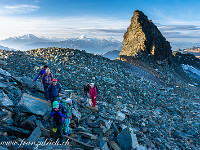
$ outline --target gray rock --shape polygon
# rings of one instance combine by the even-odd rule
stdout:
[[[0,70],[0,74],[4,76],[10,77],[12,75],[10,73],[5,70],[4,71],[1,67]]]
[[[5,82],[0,82],[0,88],[5,88],[9,87],[9,84]]]
[[[39,126],[42,133],[42,136],[48,138],[50,135],[50,130],[46,129],[41,122],[42,121],[36,120],[36,125]]]
[[[34,88],[35,86],[35,82],[31,81],[34,80],[26,76],[23,76],[20,81],[23,87]]]
[[[124,129],[118,134],[117,139],[118,142],[122,150],[134,149],[138,147],[138,142],[136,136],[130,128],[126,128]]]
[[[100,145],[101,150],[109,150],[107,142],[102,141],[101,140]]]
[[[72,114],[78,119],[78,123],[80,121],[81,117],[81,113],[77,110],[73,108],[72,109]]]
[[[5,148],[5,149],[6,150],[7,147],[8,148],[10,149],[12,147],[11,140],[11,139],[6,136],[4,136],[1,138],[0,139],[1,146],[3,146],[4,148],[1,149],[3,149],[4,150],[4,149]],[[0,150],[1,148],[0,146]]]
[[[155,147],[153,143],[147,138],[144,139],[146,144],[149,148],[154,149]]]
[[[2,125],[4,126],[0,126],[0,131],[8,132],[9,133],[24,136],[22,135],[26,135],[26,136],[31,134],[31,132],[27,130],[25,130],[21,128],[10,126]]]
[[[10,126],[14,125],[13,124],[13,119],[11,118],[7,118],[9,119],[6,119],[4,123]]]
[[[140,144],[137,148],[137,150],[147,150],[147,148],[145,146],[141,145]]]
[[[8,110],[6,109],[2,109],[0,112],[0,119],[1,123],[0,121],[1,124],[5,124],[5,123],[8,119],[12,117],[12,113]]]
[[[25,128],[23,129],[33,130],[37,127],[36,122],[36,117],[33,115],[29,117],[24,121],[20,123],[20,127]]]
[[[2,146],[0,146],[0,149],[3,150],[10,150]]]
[[[11,141],[11,139],[6,136],[2,136],[4,137],[0,138],[0,142],[7,141]]]
[[[78,132],[78,134],[79,134],[92,140],[98,139],[96,138],[98,137],[90,133],[84,132]]]
[[[13,103],[5,93],[0,89],[0,106],[6,107],[13,106]]]
[[[26,141],[30,141],[33,142],[38,140],[42,134],[42,133],[39,126],[36,128],[35,129]]]
[[[20,101],[17,106],[22,109],[21,110],[21,111],[31,113],[38,115],[44,116],[43,115],[46,113],[51,110],[51,106],[50,105],[47,101],[43,100],[40,99],[32,96],[28,94],[24,93],[23,96],[22,96]]]
[[[117,112],[116,120],[121,121],[123,121],[125,118],[125,114],[124,114],[120,111]]]
[[[6,89],[5,90],[13,96],[13,97],[18,98],[22,96],[22,93],[20,89],[15,87],[16,86],[12,86]]]
[[[109,146],[114,150],[121,150],[121,149],[118,145],[118,144],[113,141],[109,141]]]

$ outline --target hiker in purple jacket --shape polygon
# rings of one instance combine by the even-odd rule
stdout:
[[[46,65],[41,69],[43,70],[40,70],[40,71],[36,77],[33,81],[36,81],[40,75],[42,77],[43,74],[46,73],[46,69],[49,67]]]
[[[47,99],[47,91],[48,87],[53,81],[53,76],[50,72],[50,71],[49,67],[46,71],[47,72],[42,75],[41,84],[41,88],[42,90],[44,86],[45,95],[46,99]]]

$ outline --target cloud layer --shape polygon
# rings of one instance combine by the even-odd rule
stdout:
[[[159,23],[158,27],[162,33],[162,34],[168,38],[173,39],[194,39],[198,40],[200,37],[200,26],[188,24],[184,25],[160,25]]]
[[[90,37],[105,38],[113,37],[119,40],[122,40],[123,35],[126,31],[126,27],[130,24],[128,20],[120,20],[113,18],[109,18],[87,17],[79,17],[49,18],[42,18],[36,17],[38,18],[30,17],[0,17],[1,22],[0,27],[0,31],[1,39],[3,39],[7,38],[11,36],[17,36],[30,33],[34,34],[38,36],[55,37],[64,38],[77,37],[83,34],[85,34]]]
[[[22,4],[24,5],[6,5],[2,7],[1,7],[0,11],[0,15],[9,15],[24,14],[29,13],[39,10],[40,6],[34,5],[28,5]]]

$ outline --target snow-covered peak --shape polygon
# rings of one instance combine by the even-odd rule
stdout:
[[[31,39],[38,38],[38,37],[32,34],[25,34],[25,35],[17,37],[17,38],[22,39]]]
[[[82,34],[84,35],[82,35],[79,37],[77,38],[80,39],[87,39],[86,35]]]

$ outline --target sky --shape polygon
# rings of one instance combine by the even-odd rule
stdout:
[[[131,18],[135,10],[143,11],[158,27],[164,36],[170,41],[185,41],[196,42],[200,41],[200,13],[199,8],[200,4],[200,0],[0,0],[0,18],[1,22],[0,27],[0,40],[11,37],[24,35],[25,34],[33,34],[40,37],[44,36],[49,38],[53,37],[62,38],[75,38],[84,34],[88,37],[95,38],[113,38],[122,41],[127,28],[130,24]]]

